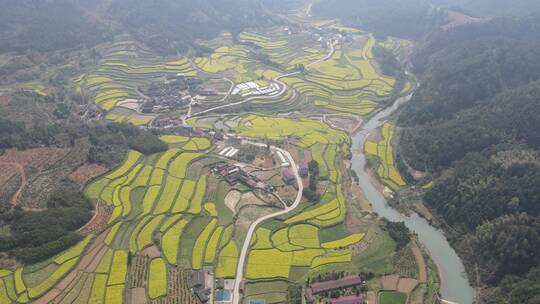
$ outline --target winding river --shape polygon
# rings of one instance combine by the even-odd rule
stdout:
[[[407,227],[418,235],[418,239],[428,250],[431,256],[437,265],[441,279],[441,296],[445,300],[461,304],[470,304],[473,302],[474,292],[465,273],[465,269],[461,260],[455,251],[450,245],[442,231],[430,225],[426,220],[415,213],[408,217],[402,214],[390,206],[382,195],[374,186],[365,168],[366,160],[363,152],[357,152],[353,154],[352,163],[352,167],[359,177],[360,186],[375,211],[382,217],[394,222],[404,222]],[[352,137],[353,145],[353,151],[363,151],[364,143],[368,134],[373,130],[381,126],[387,117],[399,108],[399,106],[409,101],[413,94],[397,99],[393,105],[378,113],[363,125],[359,132]]]

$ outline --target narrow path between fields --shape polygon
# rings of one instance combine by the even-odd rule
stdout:
[[[24,168],[21,164],[14,162],[0,162],[0,165],[6,165],[15,167],[21,177],[21,184],[20,186],[12,197],[10,201],[10,204],[14,206],[17,205],[17,202],[27,182],[26,175],[24,169]]]

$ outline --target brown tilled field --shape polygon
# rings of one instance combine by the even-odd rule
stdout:
[[[24,150],[10,149],[6,151],[0,158],[0,164],[3,168],[9,166],[8,171],[12,175],[14,169],[19,176],[19,186],[22,189],[14,190],[19,193],[11,193],[13,199],[12,204],[18,204],[25,208],[36,209],[44,208],[47,201],[51,193],[56,190],[59,181],[68,178],[74,181],[82,186],[87,180],[105,172],[106,168],[100,166],[87,164],[87,154],[89,147],[87,140],[80,140],[71,148],[43,147]],[[13,187],[6,189],[0,186],[0,196],[5,196],[7,192],[13,192]],[[2,179],[6,178],[3,174]]]
[[[0,177],[0,202],[8,202],[13,205],[17,200],[20,193],[21,189],[24,185],[25,181],[25,177],[24,170],[19,164],[15,163],[0,163],[0,171],[3,173]]]
[[[84,184],[90,180],[91,179],[101,175],[108,171],[109,170],[105,167],[101,165],[97,164],[85,164],[76,169],[75,171],[70,174],[70,179],[80,184]]]

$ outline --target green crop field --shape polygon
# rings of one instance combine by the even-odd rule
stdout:
[[[51,292],[59,293],[58,303],[131,303],[134,289],[146,298],[140,302],[167,303],[178,293],[179,282],[185,285],[186,274],[191,270],[214,269],[215,279],[235,278],[242,242],[250,242],[245,268],[246,300],[262,299],[269,303],[288,302],[287,288],[291,282],[300,283],[312,274],[349,267],[381,274],[389,271],[389,262],[395,244],[384,232],[366,249],[358,254],[356,246],[370,233],[349,233],[350,181],[346,160],[351,157],[351,141],[342,118],[360,121],[385,105],[391,96],[409,94],[414,88],[413,82],[399,80],[383,74],[373,51],[378,46],[400,54],[408,48],[407,42],[392,37],[380,42],[371,34],[327,20],[317,25],[327,31],[347,33],[340,43],[318,41],[307,31],[284,31],[281,26],[264,31],[252,28],[236,34],[223,33],[210,40],[198,40],[197,45],[205,51],[189,52],[184,55],[162,56],[126,36],[115,37],[115,42],[97,46],[102,56],[96,63],[71,79],[71,88],[91,99],[102,111],[106,120],[149,126],[154,118],[182,118],[193,128],[191,132],[174,128],[175,135],[168,131],[156,131],[168,149],[152,156],[129,150],[123,163],[110,171],[91,180],[84,190],[87,197],[107,211],[97,216],[101,226],[74,246],[43,263],[0,271],[0,303],[29,303]],[[319,164],[318,177],[313,179],[318,200],[311,199],[308,192],[295,210],[260,224],[251,240],[244,240],[251,218],[278,208],[274,201],[291,204],[298,189],[281,181],[279,163],[267,157],[276,153],[271,147],[249,164],[244,150],[232,160],[216,154],[219,149],[232,144],[220,139],[223,134],[283,148],[289,151],[298,163],[313,160]],[[175,107],[172,113],[144,115],[120,106],[126,101],[144,99],[144,87],[178,73],[202,79],[204,88],[219,91],[218,97],[197,97],[193,104]],[[406,185],[395,166],[392,147],[394,126],[388,123],[383,126],[381,142],[366,142],[365,152],[381,160],[377,171],[383,183],[394,189]],[[230,184],[213,168],[216,163],[239,163],[254,175],[266,170],[273,175],[262,181],[276,188],[276,192],[254,191],[242,183]],[[379,295],[379,303],[402,303],[402,294],[383,291]],[[256,96],[258,89],[241,87],[250,81],[262,88],[278,88],[267,96]],[[197,127],[217,131],[214,137],[192,137],[184,134],[197,133]],[[42,95],[48,92],[41,83],[29,83],[28,87]],[[228,194],[240,193],[239,206],[230,205]],[[268,160],[275,168],[261,170]],[[248,194],[267,205],[253,203]],[[66,283],[59,289],[52,289],[65,279]],[[306,189],[311,179],[305,178]],[[355,228],[350,231],[369,231]]]
[[[336,166],[338,157],[348,156],[350,141],[346,135],[319,122],[304,120],[297,120],[249,115],[241,119],[236,131],[239,135],[255,138],[270,138],[276,140],[295,139],[297,147],[310,151],[313,158],[319,162],[320,175],[327,177],[329,183],[320,203],[312,207],[308,207],[284,220],[285,227],[275,230],[268,229],[262,227],[258,228],[252,241],[250,254],[248,258],[246,274],[247,278],[253,280],[258,280],[278,277],[290,279],[292,267],[304,267],[315,269],[325,265],[348,263],[352,261],[352,254],[350,250],[342,249],[359,242],[364,238],[364,234],[338,235],[321,244],[319,237],[322,228],[333,226],[342,222],[346,212],[344,192],[340,183],[341,173]]]
[[[123,41],[112,46],[100,63],[99,67],[90,73],[81,75],[73,80],[74,84],[78,91],[90,92],[98,92],[94,94],[94,101],[98,106],[107,111],[114,109],[120,101],[127,99],[134,99],[139,98],[136,91],[137,87],[151,82],[153,77],[164,76],[170,74],[183,73],[188,76],[194,76],[198,73],[186,58],[171,58],[159,57],[140,46],[139,44],[133,41]],[[151,118],[146,118],[142,116],[125,116],[109,113],[105,118],[118,122],[128,122],[137,125],[147,124]]]
[[[392,145],[392,140],[395,126],[390,123],[384,123],[382,130],[382,134],[383,140],[378,143],[367,141],[364,148],[367,155],[377,156],[380,162],[377,173],[383,183],[387,184],[391,189],[396,189],[402,186],[406,185],[406,183],[401,176],[395,166]]]
[[[152,117],[111,112],[122,100],[138,98],[137,88],[148,83],[152,79],[176,73],[182,73],[187,76],[197,76],[204,80],[228,79],[221,87],[228,87],[230,82],[237,84],[252,81],[264,86],[270,84],[269,81],[287,73],[301,65],[308,69],[309,73],[291,75],[282,79],[291,88],[279,97],[252,100],[256,108],[267,113],[278,107],[283,110],[296,110],[350,113],[358,115],[367,115],[377,108],[380,101],[390,96],[396,82],[394,78],[381,74],[375,62],[373,47],[380,46],[398,52],[407,46],[406,41],[396,39],[383,41],[378,41],[371,35],[356,29],[344,27],[332,22],[327,29],[343,31],[355,36],[354,40],[336,45],[328,60],[329,48],[313,41],[309,34],[301,32],[286,35],[275,33],[243,32],[233,39],[232,35],[225,33],[211,40],[199,42],[210,50],[208,55],[188,58],[184,57],[162,57],[152,53],[134,41],[121,41],[110,48],[97,69],[74,78],[73,83],[78,91],[90,92],[98,106],[107,111],[106,118],[113,121],[144,125],[149,123]],[[204,150],[207,145],[181,141],[177,138],[168,137],[166,141],[170,144],[183,144],[187,150]],[[292,99],[292,88],[301,95]],[[270,68],[267,62],[273,62]]]
[[[361,233],[356,233],[358,234],[353,234],[344,238],[339,240],[322,243],[321,247],[328,249],[333,249],[345,247],[355,244],[359,242],[364,238],[365,234]]]
[[[383,291],[379,292],[379,303],[382,304],[405,304],[407,301],[407,295],[403,293],[399,292],[391,291]]]
[[[216,277],[225,278],[229,277],[233,277],[236,273],[236,267],[238,263],[237,259],[239,254],[237,246],[234,242],[229,242],[221,251],[219,255],[217,268],[216,269]]]
[[[148,295],[151,299],[155,299],[162,296],[166,295],[167,291],[167,270],[166,265],[163,259],[158,258],[152,260],[150,264],[149,276],[148,283]]]
[[[14,301],[21,303],[27,303],[43,295],[54,286],[74,268],[80,260],[81,256],[93,238],[93,235],[89,235],[77,244],[64,252],[42,263],[39,269],[32,269],[32,266],[18,268],[13,272],[5,270],[0,270],[0,300],[4,303],[10,303]]]

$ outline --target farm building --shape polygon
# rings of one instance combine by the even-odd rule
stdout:
[[[291,185],[295,183],[296,178],[294,174],[291,170],[287,169],[282,171],[282,178],[284,182],[288,185]]]
[[[192,271],[189,278],[190,288],[197,288],[204,287],[205,285],[205,275],[203,271]]]
[[[238,182],[241,182],[252,188],[258,187],[263,188],[267,186],[263,183],[256,177],[246,172],[239,167],[234,165],[219,165],[213,169],[218,172],[230,185],[234,185]]]
[[[337,289],[351,287],[355,286],[362,285],[362,279],[357,275],[351,275],[335,280],[319,282],[314,283],[304,290],[304,297],[308,303],[314,303],[316,299],[315,300],[315,295],[320,293]],[[350,302],[338,302],[341,304],[345,304]],[[352,304],[357,303],[355,302],[351,302]]]
[[[237,166],[229,165],[221,165],[216,167],[216,169],[219,173],[228,183],[232,185],[236,184],[239,180],[240,174],[241,169]]]
[[[309,167],[307,163],[308,162],[301,162],[299,166],[299,172],[300,176],[305,177],[307,177],[309,173]]]
[[[197,297],[202,303],[206,303],[209,301],[209,297],[211,293],[211,288],[206,285],[207,277],[206,279],[207,273],[204,271],[191,271],[189,278],[189,284],[194,293]]]

